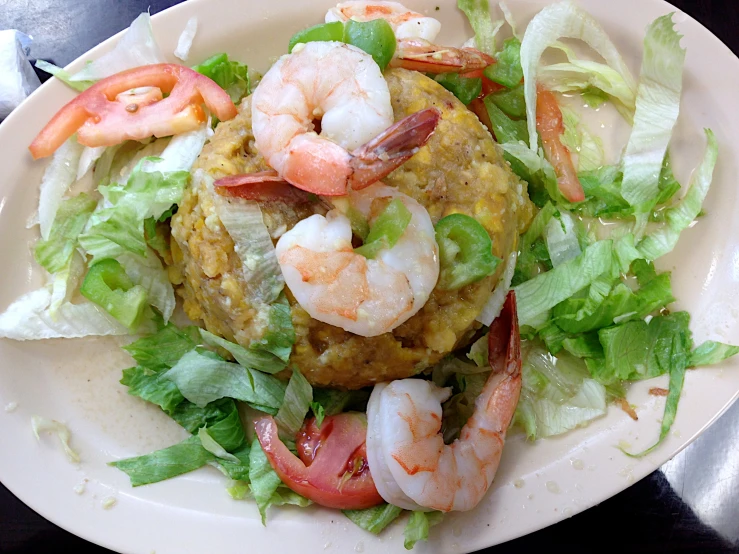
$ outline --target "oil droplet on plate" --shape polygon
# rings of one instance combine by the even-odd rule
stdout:
[[[571,508],[567,507],[562,512],[565,517],[572,517],[573,513],[573,511]]]
[[[524,487],[525,486],[525,482],[524,480],[519,478],[514,481],[514,487],[518,488],[519,489]]]
[[[559,487],[557,483],[553,481],[547,481],[545,485],[548,491],[552,493],[557,494],[561,492]]]
[[[9,413],[13,412],[17,409],[18,405],[16,402],[10,402],[4,407],[5,412]]]
[[[355,552],[360,553],[364,552],[364,545],[363,541],[361,541],[357,543],[354,549]]]
[[[462,527],[460,526],[458,526],[453,529],[453,536],[455,537],[459,537],[462,535],[463,531]]]
[[[577,470],[581,470],[585,468],[583,460],[578,459],[572,459],[571,462],[572,467]]]

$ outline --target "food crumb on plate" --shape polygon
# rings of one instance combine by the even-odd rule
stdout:
[[[555,494],[559,494],[561,492],[559,486],[556,482],[552,481],[547,481],[545,485],[548,491]]]
[[[86,477],[82,482],[73,487],[73,490],[76,494],[81,495],[86,491],[86,487],[88,480]]]
[[[108,510],[115,506],[117,504],[117,500],[114,496],[111,496],[104,498],[101,503],[102,508],[106,510]]]
[[[522,488],[525,486],[525,482],[524,480],[519,478],[520,479],[516,479],[513,483],[515,488],[521,489]]]

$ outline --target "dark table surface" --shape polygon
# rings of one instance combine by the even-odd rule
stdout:
[[[662,468],[618,495],[583,513],[536,533],[484,551],[488,553],[547,551],[575,553],[582,552],[739,552],[739,453],[732,448],[739,435],[739,402],[693,444]],[[174,0],[0,0],[0,29],[16,28],[34,37],[33,56],[64,66],[95,45],[124,28],[141,12],[149,8],[153,14],[179,2]],[[0,552],[20,554],[66,550],[79,554],[109,552],[62,530],[33,512],[0,485]],[[673,0],[672,3],[704,24],[735,52],[739,54],[739,11],[734,0]]]

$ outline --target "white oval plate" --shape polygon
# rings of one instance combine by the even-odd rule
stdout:
[[[114,338],[26,343],[0,340],[0,409],[14,401],[18,409],[0,413],[0,479],[17,496],[44,517],[82,537],[115,550],[147,554],[262,551],[403,552],[402,523],[395,524],[379,538],[362,531],[337,512],[318,509],[273,509],[266,528],[261,526],[254,503],[232,501],[225,492],[223,477],[211,467],[163,483],[132,489],[125,474],[105,464],[109,461],[149,452],[181,440],[185,432],[155,408],[129,396],[118,382],[122,369],[131,363]],[[510,438],[493,489],[474,512],[452,515],[432,531],[430,542],[417,545],[417,552],[469,552],[526,534],[597,504],[650,473],[683,448],[723,412],[739,393],[739,372],[735,363],[689,372],[673,432],[658,451],[640,461],[627,458],[615,447],[623,441],[638,450],[656,439],[664,401],[646,394],[654,382],[637,384],[629,392],[629,401],[638,407],[638,425],[617,409],[588,427],[556,439],[527,444],[519,437]],[[739,60],[699,23],[681,13],[675,17],[688,50],[683,109],[672,153],[683,183],[703,152],[703,126],[714,129],[722,149],[714,183],[705,208],[709,215],[685,233],[676,251],[662,266],[675,271],[673,282],[679,308],[691,311],[696,344],[707,338],[737,343],[739,336],[739,223],[735,179],[739,171],[739,113],[734,106],[739,84]],[[283,53],[294,30],[319,22],[332,0],[265,2],[255,0],[192,0],[153,17],[155,33],[164,52],[172,53],[188,18],[198,16],[199,26],[190,59],[194,62],[223,50],[263,71],[271,58]],[[53,80],[43,86],[0,126],[0,166],[5,174],[0,186],[0,259],[6,260],[0,308],[39,284],[29,247],[37,234],[25,226],[37,203],[37,189],[45,164],[32,161],[26,147],[49,118],[74,94]],[[674,9],[660,0],[580,1],[603,24],[637,73],[645,27],[655,18]],[[51,436],[37,443],[31,432],[30,419],[34,414],[65,421],[73,432],[73,444],[83,457],[80,466],[69,464]],[[414,1],[407,4],[441,19],[444,25],[440,43],[459,44],[471,34],[453,0]],[[526,22],[547,2],[543,0],[508,1],[518,21]],[[116,37],[93,49],[70,66],[74,70],[113,47]],[[623,145],[625,137],[614,130],[606,141]],[[108,511],[102,507],[108,497],[118,500]],[[75,495],[74,486],[86,482],[85,492]]]

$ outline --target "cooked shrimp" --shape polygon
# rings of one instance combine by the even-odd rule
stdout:
[[[446,446],[440,432],[442,423],[442,403],[449,398],[451,392],[423,379],[410,378],[376,385],[370,398],[367,413],[368,418],[367,453],[370,470],[379,493],[387,502],[409,510],[465,511],[474,508],[484,496],[493,480],[501,458],[506,431],[514,414],[521,388],[521,368],[520,345],[514,293],[510,292],[502,313],[490,328],[490,359],[493,370],[475,404],[475,411],[461,431],[460,438]]]
[[[396,67],[428,73],[438,74],[443,73],[469,73],[484,69],[495,62],[494,58],[474,48],[456,48],[436,45],[425,40],[416,38],[398,40],[396,51],[389,65]]]
[[[256,147],[279,176],[298,188],[322,195],[342,195],[377,182],[407,160],[428,141],[440,118],[438,110],[429,109],[416,113],[393,125],[394,118],[387,84],[372,57],[355,47],[337,42],[311,42],[283,57],[266,73],[252,97],[252,121]],[[321,135],[315,132],[314,120],[321,121]]]
[[[328,11],[325,18],[326,23],[337,21],[345,22],[351,19],[364,22],[382,18],[390,24],[398,39],[413,38],[420,38],[429,41],[433,41],[441,30],[441,24],[438,20],[410,10],[398,2],[384,1],[377,1],[373,2],[360,0],[342,2]]]
[[[473,48],[459,48],[440,46],[432,43],[442,27],[439,21],[409,9],[397,2],[357,0],[341,3],[328,11],[325,19],[327,23],[352,19],[358,21],[367,21],[383,19],[389,23],[395,33],[397,41],[396,51],[390,65],[428,73],[463,73],[483,69],[494,62],[493,58]]]
[[[384,249],[372,260],[353,251],[350,220],[337,209],[331,210],[326,216],[314,215],[298,223],[294,228],[282,235],[276,246],[276,253],[287,285],[299,304],[314,319],[339,327],[358,335],[367,337],[376,336],[390,331],[418,312],[428,299],[438,279],[439,271],[438,249],[432,222],[426,209],[410,197],[382,184],[377,184],[348,196],[349,203],[372,223],[373,215],[391,198],[399,198],[411,213],[412,217],[404,233],[394,247]]]

